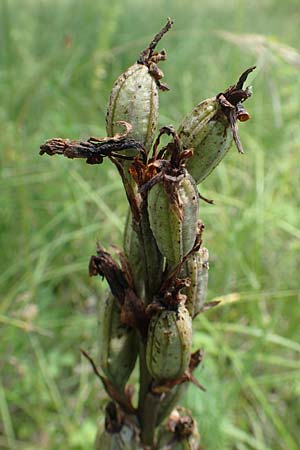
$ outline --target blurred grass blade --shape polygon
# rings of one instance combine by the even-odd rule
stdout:
[[[7,402],[4,389],[1,378],[0,379],[0,410],[2,418],[3,425],[4,431],[6,435],[9,450],[15,450],[16,448],[15,434],[12,419]]]

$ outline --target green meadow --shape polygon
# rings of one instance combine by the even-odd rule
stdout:
[[[89,278],[86,266],[98,240],[107,249],[110,244],[121,245],[127,206],[121,182],[113,165],[107,161],[100,165],[88,165],[82,160],[71,160],[61,157],[39,156],[39,146],[48,138],[86,139],[90,136],[105,136],[105,115],[107,102],[113,82],[133,62],[170,15],[176,23],[158,48],[166,48],[169,58],[160,65],[171,91],[160,93],[160,125],[178,125],[183,115],[201,100],[215,95],[235,82],[247,66],[258,65],[248,81],[253,87],[253,97],[245,104],[252,118],[238,127],[246,154],[240,156],[234,147],[213,174],[199,186],[201,194],[215,201],[215,206],[200,202],[200,216],[205,224],[204,244],[210,251],[210,274],[208,300],[222,299],[221,305],[198,317],[194,323],[194,347],[205,349],[205,360],[197,371],[197,378],[208,389],[205,393],[190,385],[185,403],[197,419],[204,450],[299,450],[300,423],[300,95],[299,0],[186,0],[154,0],[150,2],[132,0],[0,0],[0,7],[0,307],[0,450],[86,450],[91,449],[98,424],[102,421],[106,397],[104,389],[79,351],[81,347],[97,357],[97,303],[103,301],[107,285],[99,278]]]

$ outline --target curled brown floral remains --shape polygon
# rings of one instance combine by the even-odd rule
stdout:
[[[157,130],[157,114],[151,115],[151,128],[154,138],[142,140],[138,138],[139,129],[133,129],[129,117],[145,118],[144,102],[135,97],[135,103],[123,97],[122,85],[114,105],[113,124],[123,127],[123,132],[107,137],[91,137],[85,141],[55,138],[46,141],[40,148],[40,155],[62,155],[71,159],[82,158],[89,164],[102,164],[105,157],[113,163],[122,179],[128,202],[129,212],[124,234],[124,250],[113,247],[111,253],[98,243],[96,254],[90,257],[89,276],[105,279],[110,289],[107,298],[98,298],[101,310],[99,334],[100,365],[86,351],[80,350],[88,360],[110,399],[105,407],[105,427],[100,427],[95,443],[94,450],[134,449],[165,450],[176,448],[200,450],[200,437],[197,425],[190,412],[177,406],[189,382],[203,391],[207,390],[196,377],[195,371],[203,360],[204,354],[201,348],[191,353],[190,328],[192,319],[218,305],[218,301],[206,301],[208,269],[208,260],[202,261],[203,252],[209,254],[203,246],[204,224],[198,217],[198,199],[213,203],[197,192],[196,184],[187,169],[187,162],[198,157],[187,139],[184,146],[177,130],[170,125]],[[223,114],[232,131],[232,137],[239,151],[243,152],[236,125],[237,121],[246,122],[250,117],[243,104],[252,94],[250,88],[243,87],[248,76],[255,68],[251,67],[244,71],[236,83],[214,98],[217,114]],[[163,74],[157,64],[167,58],[165,49],[159,52],[155,50],[160,41],[173,25],[173,21],[169,18],[165,25],[154,37],[146,49],[140,53],[137,63],[144,66],[149,70],[142,70],[155,87],[162,91],[170,89],[161,81]],[[136,387],[128,383],[136,358],[139,362],[139,383]],[[166,360],[170,366],[177,364],[178,368],[176,377],[166,377],[169,367],[164,367]],[[134,89],[134,72],[130,72],[130,78],[123,77],[122,82],[131,82]],[[208,124],[201,119],[200,111],[198,127],[200,131]],[[163,135],[168,137],[168,144],[161,145]],[[168,251],[177,248],[176,258]],[[140,77],[136,92],[142,86]],[[133,394],[138,387],[138,400]],[[178,364],[178,357],[187,362]],[[189,136],[189,130],[185,130],[185,136]],[[213,168],[219,163],[212,161]],[[151,102],[153,92],[148,95]],[[151,106],[158,108],[157,102]]]
[[[245,101],[253,94],[250,88],[243,89],[243,86],[248,76],[257,66],[253,66],[243,72],[236,84],[230,87],[223,93],[218,94],[217,98],[221,106],[222,110],[229,119],[234,141],[239,152],[244,154],[244,151],[240,139],[238,135],[237,128],[236,124],[238,120],[242,122],[249,120],[250,116],[242,104]]]
[[[64,156],[71,159],[76,158],[84,158],[88,164],[101,164],[104,157],[113,157],[115,156],[120,159],[129,160],[133,158],[117,153],[126,149],[134,149],[138,151],[141,159],[146,160],[146,153],[142,144],[135,140],[127,137],[131,130],[131,125],[123,120],[118,123],[126,128],[124,134],[118,134],[113,137],[97,138],[91,137],[86,141],[80,141],[58,138],[50,139],[40,146],[40,155],[47,154],[51,156],[56,154]]]
[[[156,34],[146,49],[142,51],[137,61],[138,64],[142,64],[147,66],[151,75],[152,75],[156,82],[159,89],[163,91],[169,90],[168,86],[160,81],[164,75],[162,71],[158,67],[157,62],[166,60],[167,56],[166,52],[164,49],[160,52],[154,51],[157,45],[164,35],[172,28],[173,22],[169,17],[164,27]]]

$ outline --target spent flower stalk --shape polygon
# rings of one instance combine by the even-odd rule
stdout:
[[[238,135],[237,122],[246,122],[250,117],[243,104],[252,94],[251,88],[243,86],[254,66],[243,72],[236,83],[214,97],[200,102],[182,121],[177,130],[172,126],[165,126],[158,130],[159,94],[169,89],[162,79],[164,74],[157,65],[167,58],[166,50],[156,51],[157,45],[174,24],[170,19],[156,35],[134,64],[117,78],[109,99],[106,117],[107,137],[91,137],[86,141],[56,138],[46,141],[40,148],[40,154],[62,155],[68,158],[84,158],[88,164],[101,164],[106,157],[114,164],[122,180],[128,203],[128,213],[124,233],[124,249],[114,250],[115,257],[99,244],[89,263],[89,275],[105,278],[110,289],[105,298],[99,298],[99,330],[97,344],[97,362],[83,351],[110,398],[105,409],[105,427],[99,429],[95,442],[94,450],[157,449],[200,449],[200,436],[197,425],[190,412],[177,406],[190,382],[205,391],[200,381],[195,378],[194,371],[203,359],[203,350],[192,352],[193,318],[219,304],[215,302],[205,303],[208,280],[208,250],[203,246],[204,224],[199,218],[199,204],[201,200],[209,201],[199,194],[197,185],[207,177],[225,156],[234,141],[240,153],[244,151]],[[138,401],[134,401],[134,388],[129,381],[137,359],[139,362]],[[163,147],[160,138],[167,134],[169,142]]]

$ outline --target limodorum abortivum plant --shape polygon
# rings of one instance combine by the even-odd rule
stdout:
[[[168,125],[158,130],[159,95],[170,88],[162,80],[164,75],[159,66],[167,57],[166,50],[156,51],[157,45],[174,24],[169,18],[165,25],[156,35],[134,64],[119,76],[111,90],[106,117],[107,137],[99,138],[91,137],[86,142],[57,138],[46,141],[41,147],[40,154],[60,154],[70,158],[84,158],[88,164],[101,164],[105,157],[113,163],[122,180],[128,203],[128,212],[124,231],[123,248],[114,252],[114,258],[100,243],[89,264],[89,274],[107,279],[109,290],[106,298],[99,298],[99,325],[97,347],[98,358],[95,362],[87,353],[83,352],[91,363],[95,373],[101,380],[109,398],[105,410],[105,426],[100,428],[95,440],[94,450],[155,449],[200,449],[201,424],[197,424],[189,411],[178,405],[189,383],[193,383],[200,389],[205,390],[193,373],[203,358],[203,350],[192,352],[193,318],[215,306],[217,302],[206,303],[209,262],[209,253],[205,246],[204,225],[199,216],[199,202],[208,200],[201,196],[197,187],[223,159],[234,142],[239,152],[243,152],[237,125],[250,117],[243,104],[252,94],[251,88],[243,85],[254,67],[245,70],[236,83],[213,97],[200,102],[182,120],[178,128]],[[128,382],[138,359],[139,363],[139,384],[134,387]],[[138,390],[138,401],[133,401],[134,389]],[[165,134],[168,143],[162,146],[161,139]]]

